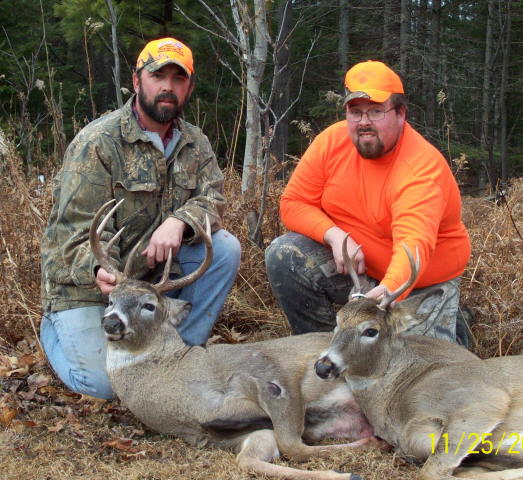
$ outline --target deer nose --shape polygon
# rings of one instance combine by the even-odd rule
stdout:
[[[321,357],[315,364],[315,369],[316,373],[320,378],[325,379],[332,377],[337,377],[339,374],[338,370],[335,364],[327,357]]]
[[[102,320],[102,326],[106,333],[110,334],[123,333],[125,326],[118,316],[114,314],[110,314],[109,316],[104,316]]]

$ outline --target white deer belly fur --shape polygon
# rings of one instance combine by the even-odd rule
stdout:
[[[366,420],[360,408],[354,399],[350,389],[347,384],[341,384],[326,395],[315,402],[310,402],[306,407],[307,411],[306,416],[306,433],[309,438],[314,439],[319,439],[328,437],[335,438],[347,438],[353,440],[373,436],[373,429]]]

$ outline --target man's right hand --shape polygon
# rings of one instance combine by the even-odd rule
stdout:
[[[116,279],[115,275],[108,272],[100,267],[96,274],[96,284],[102,293],[102,294],[107,295],[113,290],[116,285]]]
[[[343,241],[348,234],[336,225],[327,230],[324,236],[325,243],[331,248],[336,266],[337,272],[345,275],[349,274],[345,267],[342,249]],[[364,255],[360,248],[354,259],[356,273],[360,275],[365,273],[366,269]],[[359,245],[349,236],[347,240],[347,252],[350,258],[354,255]]]

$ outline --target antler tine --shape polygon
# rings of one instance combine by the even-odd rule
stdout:
[[[177,279],[171,280],[168,279],[172,257],[172,251],[170,251],[160,282],[154,285],[155,289],[160,293],[161,293],[171,290],[176,290],[184,287],[194,282],[201,277],[211,264],[213,256],[212,245],[210,221],[208,215],[206,215],[206,232],[195,220],[194,224],[199,231],[205,244],[205,258],[201,265],[193,272],[183,277]]]
[[[361,248],[361,245],[358,246],[355,252],[352,257],[349,257],[347,250],[347,241],[350,234],[347,234],[344,239],[342,245],[342,251],[345,268],[349,273],[353,282],[353,289],[351,289],[351,293],[349,296],[349,301],[353,297],[357,297],[361,295],[362,289],[358,274],[355,270],[354,265],[354,260],[357,254]]]
[[[117,239],[121,235],[123,228],[118,231],[105,248],[101,245],[100,238],[101,234],[105,228],[109,220],[123,201],[123,199],[114,205],[99,225],[98,224],[101,217],[116,200],[112,199],[100,207],[92,221],[89,232],[89,238],[92,252],[96,259],[100,263],[100,267],[112,274],[116,276],[116,282],[119,283],[123,278],[122,273],[111,263],[109,256],[109,250]]]
[[[409,248],[406,244],[401,244],[406,253],[408,257],[411,269],[411,273],[409,279],[397,289],[390,294],[386,289],[382,300],[378,306],[382,310],[386,310],[394,300],[395,300],[402,294],[411,286],[415,283],[417,277],[419,272],[420,263],[419,250],[416,245],[416,261],[415,261]]]
[[[134,258],[142,242],[138,241],[132,249],[129,254],[124,268],[123,275],[125,278],[129,278],[131,273],[131,266]]]
[[[118,240],[125,229],[125,226],[124,226],[111,238],[107,245],[107,251],[110,251],[115,242]]]

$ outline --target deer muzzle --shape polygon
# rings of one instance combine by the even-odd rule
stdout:
[[[110,314],[103,317],[102,322],[102,327],[104,330],[108,339],[111,340],[117,340],[122,338],[124,334],[125,330],[125,325],[119,317],[115,314]]]
[[[315,364],[315,369],[316,373],[320,378],[325,379],[338,377],[340,372],[336,364],[332,362],[328,356],[322,356]]]

